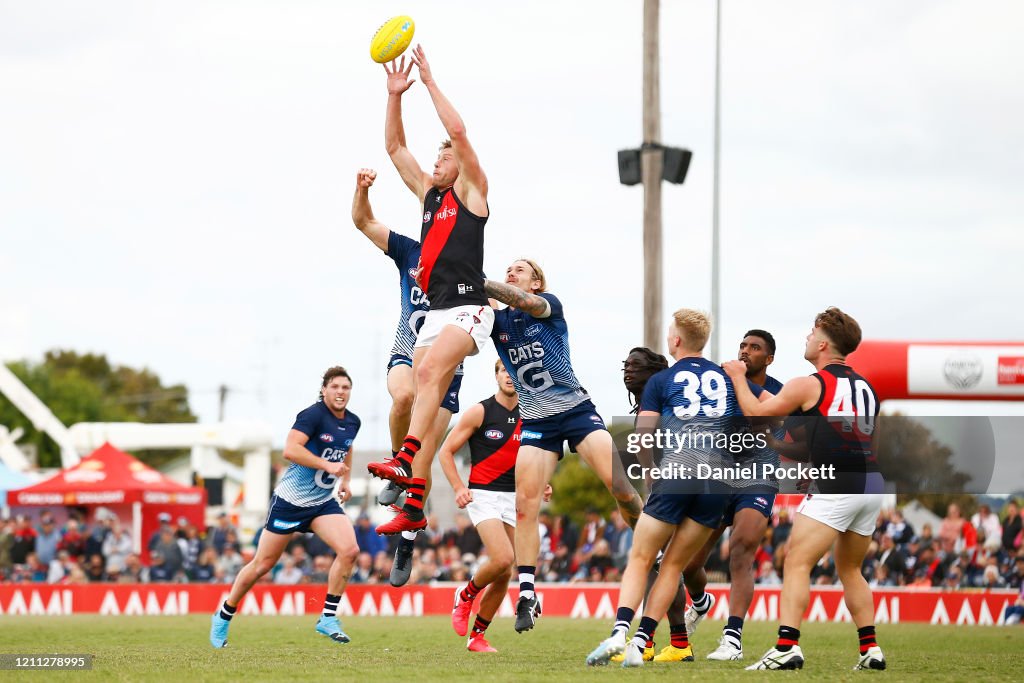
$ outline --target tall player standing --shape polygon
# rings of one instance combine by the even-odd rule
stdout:
[[[352,218],[355,225],[371,242],[391,258],[398,268],[401,299],[401,311],[388,365],[387,386],[393,402],[389,417],[393,456],[397,454],[408,431],[415,392],[412,369],[414,348],[418,333],[431,304],[415,280],[422,248],[419,242],[391,230],[375,218],[369,199],[369,189],[376,179],[376,172],[370,169],[359,169],[352,209]],[[453,415],[459,411],[459,395],[463,374],[461,364],[446,391],[433,426],[425,437],[418,457],[425,466],[424,496],[430,491],[430,468],[436,448]],[[390,583],[396,587],[404,585],[410,579],[415,531],[403,531],[391,570]],[[379,493],[378,500],[382,505],[392,505],[400,494],[400,486],[389,480],[387,486]]]
[[[756,447],[744,464],[755,464],[762,476],[732,483],[738,490],[730,495],[722,523],[684,572],[684,582],[693,602],[686,612],[686,627],[688,635],[692,635],[701,621],[714,605],[714,597],[705,591],[707,576],[704,566],[708,557],[727,528],[732,527],[728,540],[730,573],[729,614],[718,648],[707,655],[710,660],[729,661],[742,659],[742,633],[745,617],[753,598],[755,579],[753,566],[755,553],[767,529],[778,488],[777,478],[763,475],[765,465],[779,466],[779,455],[768,446],[762,448]],[[774,359],[776,344],[773,335],[762,329],[752,329],[745,334],[739,345],[738,360],[746,366],[745,378],[773,395],[778,394],[783,384],[766,373]],[[780,439],[785,435],[780,432],[775,435]]]
[[[883,502],[883,484],[871,442],[879,407],[877,395],[867,380],[846,364],[846,356],[856,349],[862,337],[858,322],[835,306],[819,314],[807,339],[804,357],[817,369],[814,374],[788,381],[777,395],[761,402],[737,380],[746,374],[746,365],[732,360],[723,366],[736,383],[736,397],[746,415],[786,416],[798,410],[804,415],[815,418],[807,423],[810,458],[815,465],[833,465],[839,476],[833,481],[821,478],[815,483],[820,493],[808,494],[798,508],[785,563],[777,644],[749,669],[802,669],[805,660],[799,644],[801,622],[809,601],[809,571],[833,545],[836,569],[843,586],[845,603],[858,629],[860,657],[854,669],[886,669],[886,660],[875,638],[873,594],[860,570]]]
[[[615,454],[613,440],[590,398],[574,373],[571,365],[567,325],[559,299],[547,291],[544,273],[535,262],[521,258],[508,266],[505,284],[487,280],[485,285],[488,295],[509,306],[496,312],[492,336],[499,356],[512,377],[520,398],[520,409],[523,421],[522,442],[515,470],[517,523],[515,543],[520,589],[515,627],[518,632],[530,630],[541,612],[535,593],[535,575],[540,546],[538,519],[542,496],[562,456],[564,442],[595,472],[615,498],[624,520],[634,527],[643,507],[641,499],[626,477],[619,459]]]
[[[419,531],[427,526],[423,510],[429,466],[425,459],[416,457],[438,414],[444,393],[464,357],[478,353],[488,338],[495,317],[483,290],[483,263],[484,229],[489,213],[487,203],[488,183],[460,116],[438,87],[421,46],[414,48],[411,62],[406,68],[405,59],[386,67],[388,96],[385,126],[386,149],[404,182],[422,203],[421,257],[417,280],[431,301],[414,348],[413,369],[416,391],[409,431],[397,455],[387,461],[368,465],[369,473],[407,486],[407,498],[402,510],[393,520],[376,528],[379,534]],[[401,113],[401,97],[416,80],[408,78],[414,63],[450,138],[442,144],[431,175],[424,172],[407,147]]]
[[[459,636],[466,636],[475,598],[484,590],[467,648],[475,652],[495,652],[483,635],[506,595],[514,562],[514,537],[516,525],[515,490],[515,466],[521,438],[521,425],[518,396],[511,378],[500,360],[495,362],[495,374],[498,390],[495,395],[469,408],[448,436],[439,452],[439,460],[446,476],[454,491],[456,504],[467,511],[483,542],[488,560],[465,586],[456,590],[452,618],[453,628]],[[471,464],[468,486],[462,481],[455,464],[454,453],[469,442]],[[549,486],[545,493],[545,501],[550,498],[551,491]]]
[[[239,571],[227,599],[211,619],[210,642],[216,648],[226,647],[230,623],[241,601],[256,582],[274,567],[294,533],[314,532],[337,554],[328,574],[328,585],[323,612],[314,630],[338,643],[348,643],[350,639],[342,630],[336,612],[358,553],[358,548],[352,524],[339,504],[352,496],[349,488],[350,466],[344,461],[352,457],[352,444],[361,425],[359,418],[347,408],[352,386],[351,379],[344,368],[336,366],[325,371],[318,401],[299,413],[287,437],[283,455],[291,463],[278,482],[254,558]],[[332,495],[340,479],[338,501]]]

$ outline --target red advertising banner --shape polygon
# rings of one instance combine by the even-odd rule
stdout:
[[[0,616],[93,614],[108,615],[175,615],[212,613],[226,596],[229,586],[208,584],[78,585],[0,584]],[[955,591],[891,589],[874,591],[876,624],[917,623],[969,625],[1001,625],[1005,608],[1016,600],[1017,591]],[[436,584],[399,588],[377,585],[350,585],[340,601],[339,616],[417,616],[450,614],[454,584]],[[538,584],[538,592],[545,616],[614,619],[619,584]],[[240,604],[240,614],[273,615],[318,614],[327,586],[310,584],[296,586],[258,585]],[[812,622],[852,622],[843,600],[841,587],[814,587],[805,620]],[[756,621],[777,621],[780,588],[758,588],[747,618]],[[707,590],[718,598],[710,618],[725,620],[728,616],[728,585],[710,585]],[[498,616],[514,616],[513,590],[499,609]]]

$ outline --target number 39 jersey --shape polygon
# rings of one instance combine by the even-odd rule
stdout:
[[[821,383],[821,394],[817,404],[802,415],[815,418],[807,420],[808,443],[812,461],[817,465],[834,465],[837,472],[855,475],[879,471],[876,456],[872,448],[872,438],[879,409],[879,400],[873,388],[867,380],[847,365],[839,364],[830,364],[813,375]],[[819,488],[823,494],[828,492],[820,480]]]
[[[715,467],[729,466],[744,457],[745,449],[732,451],[722,445],[735,433],[749,431],[749,422],[744,417],[736,399],[732,382],[720,365],[702,357],[686,357],[651,377],[646,386],[640,402],[640,410],[655,412],[662,416],[661,427],[677,435],[675,443],[666,443],[663,449],[661,463],[677,464],[687,468],[686,472],[694,472],[696,465],[703,464]],[[763,388],[748,382],[755,396],[760,396]]]
[[[491,335],[499,356],[512,379],[519,396],[521,417],[524,421],[546,418],[568,411],[590,398],[574,374],[571,364],[567,327],[561,302],[551,293],[538,294],[550,303],[550,315],[546,318],[536,318],[517,309],[507,308],[496,311]]]
[[[292,428],[308,436],[305,448],[315,456],[334,462],[345,460],[361,425],[360,419],[348,409],[343,418],[336,417],[322,402],[318,402],[298,413]],[[322,470],[291,463],[279,480],[273,493],[294,506],[309,507],[322,504],[330,499],[338,478]]]

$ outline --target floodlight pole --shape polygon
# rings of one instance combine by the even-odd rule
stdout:
[[[655,350],[661,350],[663,333],[662,326],[662,227],[661,194],[663,155],[660,146],[659,29],[659,0],[644,0],[643,19],[643,124],[642,179],[644,190],[643,229],[644,283],[643,289],[644,331],[644,345]]]
[[[716,0],[715,78],[714,127],[713,173],[712,259],[711,266],[711,303],[712,329],[709,356],[714,362],[721,362],[720,349],[720,331],[721,327],[720,310],[720,252],[719,229],[719,179],[720,157],[720,75],[721,49],[721,0]]]

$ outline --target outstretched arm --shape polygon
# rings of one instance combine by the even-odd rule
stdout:
[[[477,403],[466,411],[445,440],[438,452],[439,463],[455,494],[455,501],[459,508],[464,508],[473,499],[472,493],[465,485],[460,477],[454,461],[454,453],[462,447],[483,422],[484,412],[483,406]]]
[[[357,174],[357,183],[352,206],[352,219],[355,226],[381,250],[387,253],[390,230],[386,226],[375,219],[369,200],[368,191],[373,184],[377,173],[371,169],[362,168]]]
[[[745,362],[731,359],[722,365],[732,380],[736,398],[744,415],[748,417],[761,416],[787,416],[805,405],[813,404],[816,400],[819,387],[817,380],[812,376],[796,378],[785,384],[778,394],[762,402],[754,395],[747,383]]]
[[[462,194],[466,201],[472,201],[469,195],[475,195],[480,199],[480,203],[485,211],[488,188],[487,179],[481,167],[476,154],[468,139],[465,126],[460,116],[451,103],[441,91],[433,78],[429,63],[421,46],[417,45],[412,52],[412,60],[417,65],[420,77],[424,85],[428,90],[438,115],[452,143],[453,150],[459,169],[459,181],[463,186]],[[479,215],[483,215],[483,211],[469,208]]]
[[[536,318],[547,318],[550,314],[550,304],[545,298],[532,294],[512,285],[485,279],[484,284],[484,289],[487,296],[531,315]]]
[[[423,171],[407,147],[401,110],[401,96],[416,80],[408,78],[414,62],[409,63],[406,68],[404,55],[399,62],[393,61],[390,66],[386,65],[388,98],[385,125],[385,145],[388,153],[404,182],[422,203],[425,194],[430,185],[430,176]]]

